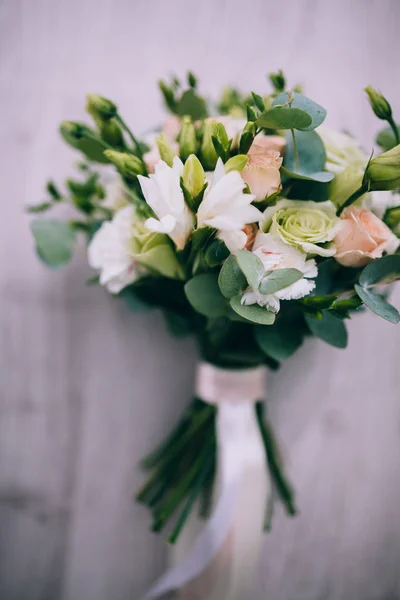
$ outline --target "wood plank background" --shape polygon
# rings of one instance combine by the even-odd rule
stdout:
[[[189,397],[196,358],[193,343],[171,340],[159,315],[136,316],[103,292],[83,286],[89,271],[82,251],[63,272],[50,273],[35,259],[23,205],[42,201],[44,182],[49,175],[61,178],[70,173],[74,156],[59,140],[56,129],[60,120],[82,118],[85,92],[97,92],[116,99],[134,130],[142,132],[162,119],[162,107],[156,87],[157,79],[173,71],[182,74],[190,67],[199,75],[204,91],[214,96],[222,81],[241,85],[245,89],[268,90],[264,74],[282,66],[291,82],[304,82],[309,95],[328,108],[328,124],[353,131],[369,148],[373,135],[380,125],[370,112],[362,90],[369,82],[386,92],[399,116],[400,1],[388,0],[221,1],[157,0],[3,0],[0,4],[0,161],[1,183],[0,260],[0,594],[1,600],[137,600],[166,564],[166,548],[162,539],[149,533],[147,511],[132,503],[132,492],[142,479],[135,466],[140,456],[164,435]],[[301,515],[293,521],[278,513],[272,533],[266,539],[259,574],[259,600],[391,600],[400,599],[400,474],[399,329],[367,314],[350,322],[350,346],[345,353],[313,340],[270,379],[269,412],[281,438],[291,475],[298,491]]]

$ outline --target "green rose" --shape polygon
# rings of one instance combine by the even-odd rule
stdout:
[[[339,224],[335,206],[329,201],[323,202],[288,200],[281,200],[273,206],[267,208],[264,213],[260,225],[262,231],[271,233],[286,243],[296,247],[308,254],[328,257],[335,255],[335,249],[331,242],[338,230]]]

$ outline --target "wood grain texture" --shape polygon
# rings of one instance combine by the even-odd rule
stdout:
[[[361,88],[370,82],[385,92],[400,115],[398,71],[400,3],[396,0],[272,1],[104,0],[3,0],[0,4],[0,161],[2,200],[0,227],[0,594],[1,600],[137,600],[164,567],[166,547],[161,539],[148,532],[148,513],[132,503],[132,492],[142,479],[135,466],[140,456],[166,433],[189,397],[196,358],[194,344],[170,339],[159,315],[135,315],[101,291],[83,286],[89,271],[82,252],[64,272],[48,273],[34,257],[23,205],[42,200],[44,182],[50,174],[60,178],[70,173],[74,155],[61,144],[56,132],[59,120],[83,118],[83,97],[88,90],[115,98],[135,131],[144,131],[163,117],[156,79],[174,71],[182,74],[189,68],[199,75],[204,90],[212,97],[223,81],[266,91],[265,73],[282,66],[290,81],[305,83],[309,95],[328,108],[328,124],[350,130],[368,146],[379,124],[371,114]],[[259,600],[394,600],[400,598],[400,411],[399,330],[369,314],[350,322],[350,346],[344,353],[312,340],[270,380],[269,414],[279,432],[302,513],[293,521],[278,512],[271,535],[266,538],[259,575]]]

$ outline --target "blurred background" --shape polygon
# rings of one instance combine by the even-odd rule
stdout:
[[[133,130],[140,134],[161,121],[164,113],[156,80],[191,69],[200,77],[200,90],[215,99],[222,84],[231,83],[245,90],[268,91],[266,73],[282,68],[291,84],[303,83],[307,94],[328,109],[327,125],[346,129],[361,139],[368,151],[380,124],[369,108],[363,89],[370,82],[387,96],[400,119],[400,84],[398,76],[400,4],[397,0],[276,1],[182,0],[0,0],[0,161],[2,206],[0,229],[0,600],[137,600],[167,565],[167,548],[162,539],[149,532],[149,515],[132,501],[133,491],[142,481],[136,462],[166,433],[189,398],[196,361],[194,344],[170,339],[159,314],[136,315],[101,290],[84,286],[89,271],[83,251],[63,270],[51,274],[36,259],[23,205],[43,201],[45,180],[70,176],[76,155],[61,142],[57,130],[61,119],[82,120],[85,94],[90,91],[115,99]],[[258,574],[258,600],[400,600],[400,330],[369,313],[349,322],[350,344],[345,352],[313,339],[269,381],[268,410],[282,443],[284,457],[297,492],[301,515],[292,521],[278,509],[271,534],[267,536]],[[400,304],[399,289],[393,303]]]

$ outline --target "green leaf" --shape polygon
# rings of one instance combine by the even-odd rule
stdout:
[[[328,309],[334,303],[336,296],[308,296],[301,299],[301,303],[306,306],[320,310]]]
[[[53,205],[51,202],[43,202],[43,203],[35,205],[28,205],[26,208],[27,212],[28,212],[32,214],[36,214],[40,213],[45,212],[50,209]]]
[[[255,122],[257,126],[269,129],[299,129],[303,130],[308,128],[312,121],[311,117],[304,111],[297,108],[285,107],[275,107],[270,110],[262,114]]]
[[[130,285],[123,289],[117,296],[121,298],[126,301],[126,303],[130,310],[137,312],[146,312],[150,311],[152,307],[138,297],[135,291],[135,285]]]
[[[205,252],[205,262],[209,267],[213,268],[221,264],[229,255],[229,251],[224,242],[218,239],[214,239],[208,247]]]
[[[275,320],[275,314],[272,312],[258,305],[251,305],[247,306],[241,304],[241,297],[238,295],[231,298],[230,303],[233,310],[239,315],[245,319],[254,323],[262,325],[272,325]]]
[[[266,111],[265,110],[265,107],[263,99],[260,95],[254,92],[251,92],[254,103],[255,106],[262,112]]]
[[[280,170],[282,174],[284,174],[287,178],[294,179],[309,181],[313,181],[321,183],[328,183],[334,178],[334,174],[328,171],[324,171],[311,173],[307,175],[300,174],[289,170],[282,166]]]
[[[183,93],[178,103],[176,111],[178,115],[183,116],[188,115],[194,120],[199,120],[203,119],[208,116],[207,106],[203,98],[199,97],[193,89],[189,89]]]
[[[265,270],[262,261],[254,254],[248,251],[244,250],[240,250],[237,254],[237,261],[250,286],[255,290],[257,290],[263,277]]]
[[[318,264],[318,274],[315,280],[316,286],[314,290],[315,295],[320,296],[326,295],[333,291],[333,284],[336,273],[339,267],[338,263],[332,258],[329,258],[322,261]]]
[[[284,167],[291,172],[297,172],[300,175],[309,176],[307,175],[324,171],[326,162],[326,151],[321,138],[315,131],[299,131],[295,133],[295,137],[299,158],[299,169],[296,171],[296,159],[293,138],[290,133],[286,133],[286,142],[284,158]]]
[[[263,327],[255,327],[255,334],[256,340],[261,349],[269,356],[280,362],[292,356],[302,343],[302,336],[297,329],[280,323],[280,320],[277,320],[274,326],[269,328]]]
[[[400,255],[389,255],[382,258],[374,260],[364,268],[360,276],[359,283],[365,287],[391,278],[400,276]]]
[[[384,319],[394,324],[398,323],[400,319],[400,315],[396,308],[390,304],[375,292],[373,290],[367,289],[355,283],[355,289],[358,295],[366,306],[373,312]]]
[[[297,269],[291,268],[284,268],[267,272],[260,283],[259,290],[263,295],[272,294],[280,290],[285,288],[299,280],[303,277],[303,273]]]
[[[229,299],[237,295],[247,287],[247,281],[240,268],[239,267],[236,257],[231,255],[224,263],[221,269],[218,280],[220,290],[224,297]]]
[[[327,112],[323,107],[307,97],[294,91],[294,99],[291,103],[291,107],[305,112],[310,117],[310,121],[306,126],[298,127],[298,129],[307,130],[312,130],[319,126],[325,120]],[[274,107],[285,104],[289,100],[289,95],[287,92],[283,92],[274,99],[273,104]]]
[[[393,148],[398,144],[396,140],[391,126],[387,126],[379,132],[376,138],[376,143],[385,151],[391,150]],[[397,127],[400,128],[400,124],[397,124]]]
[[[338,318],[325,311],[319,319],[311,317],[305,316],[305,319],[309,328],[313,334],[329,344],[338,348],[345,348],[347,345],[347,331],[345,326],[341,319]]]
[[[186,296],[193,308],[198,312],[208,317],[214,318],[226,315],[228,308],[227,300],[221,294],[218,284],[218,278],[216,274],[201,274],[188,281],[184,287]]]
[[[360,298],[356,295],[349,298],[341,300],[337,300],[333,303],[329,309],[331,313],[340,318],[350,318],[350,311],[356,311],[363,304]]]
[[[55,268],[59,267],[69,262],[72,257],[76,236],[76,230],[67,223],[59,221],[40,219],[31,221],[30,227],[35,240],[37,253],[42,260],[47,266]]]

